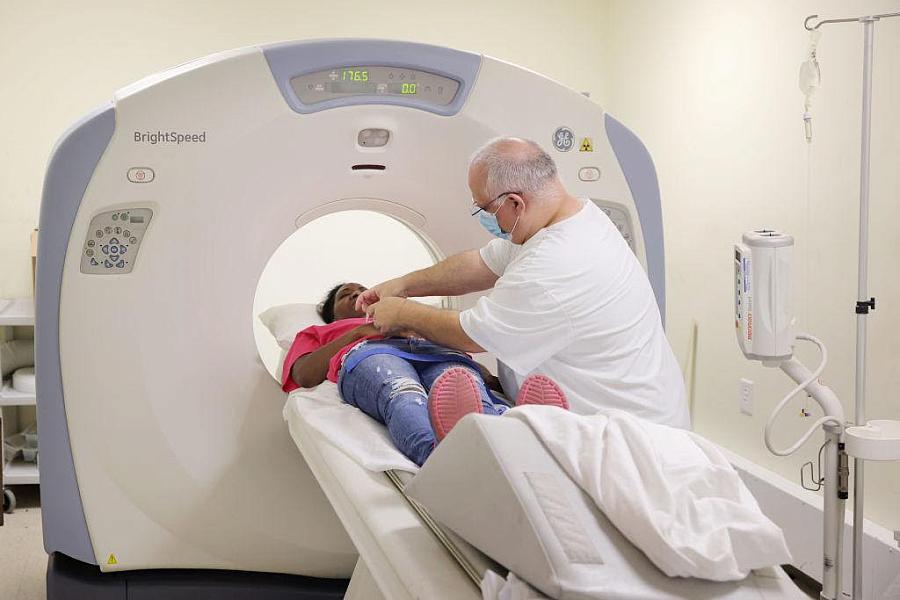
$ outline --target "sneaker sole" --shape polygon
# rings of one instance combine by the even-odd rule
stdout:
[[[531,404],[536,405],[541,405],[556,406],[568,410],[569,406],[564,392],[554,381],[547,377],[542,375],[533,375],[526,378],[521,387],[516,399],[516,406],[527,405]]]
[[[437,440],[441,441],[462,417],[470,413],[482,413],[482,404],[477,385],[472,375],[464,369],[456,367],[448,370],[437,379],[430,390],[428,398],[428,410],[431,423]]]

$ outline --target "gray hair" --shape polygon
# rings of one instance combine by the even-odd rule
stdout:
[[[511,137],[498,137],[487,142],[473,154],[470,160],[470,168],[475,167],[484,169],[486,175],[485,194],[491,198],[509,191],[540,196],[542,191],[557,175],[557,167],[551,156],[534,141]]]

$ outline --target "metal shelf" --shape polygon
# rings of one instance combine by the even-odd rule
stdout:
[[[36,395],[32,393],[26,393],[15,390],[9,382],[4,381],[0,390],[0,407],[7,406],[32,406],[36,405]]]
[[[4,486],[11,485],[34,485],[39,483],[39,475],[37,463],[33,463],[25,462],[21,457],[17,457],[4,469],[3,482]]]
[[[0,326],[33,326],[35,321],[34,302],[32,298],[16,298],[14,299],[0,299]]]

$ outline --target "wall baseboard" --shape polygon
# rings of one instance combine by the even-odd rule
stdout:
[[[738,472],[766,515],[783,530],[790,550],[794,558],[793,566],[818,582],[822,581],[822,538],[823,499],[819,494],[811,492],[773,472],[723,448],[723,452]],[[894,533],[875,523],[865,519],[863,542],[863,568],[864,584],[862,600],[884,600],[900,598],[900,543],[894,539]],[[849,502],[845,519],[843,553],[842,586],[845,596],[849,599],[852,587],[852,513]]]

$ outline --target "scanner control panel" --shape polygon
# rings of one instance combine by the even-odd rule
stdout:
[[[597,202],[602,211],[606,214],[617,228],[633,252],[635,251],[635,247],[634,234],[629,214],[625,209],[615,206],[608,205]]]
[[[126,274],[132,272],[142,240],[153,215],[153,211],[148,208],[124,208],[97,214],[92,218],[82,250],[80,272],[88,274]]]

